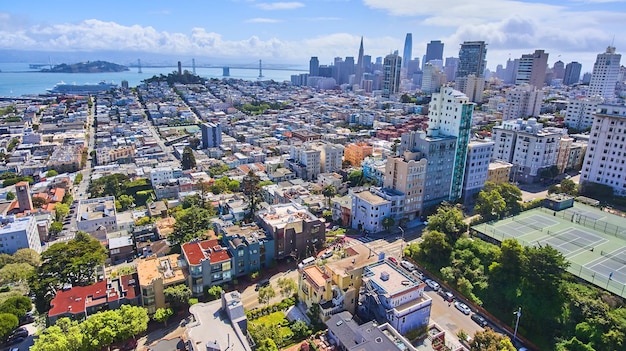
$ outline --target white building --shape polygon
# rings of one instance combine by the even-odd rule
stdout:
[[[567,134],[566,129],[552,128],[546,128],[534,118],[531,118],[526,121],[519,119],[515,121],[506,121],[500,126],[493,127],[493,134],[492,138],[495,144],[492,158],[506,161],[514,165],[514,170],[513,181],[517,182],[519,181],[529,183],[538,180],[540,176],[540,171],[551,166],[556,166],[559,149],[559,140],[561,136]]]
[[[568,127],[583,130],[592,126],[594,118],[598,105],[603,103],[605,99],[600,96],[593,96],[591,97],[574,99],[569,101],[565,114],[564,122]]]
[[[0,253],[13,254],[18,250],[24,248],[29,248],[34,250],[39,253],[42,253],[42,248],[38,230],[37,229],[37,222],[35,218],[31,216],[16,218],[13,216],[9,216],[5,217],[0,217]]]
[[[483,99],[483,94],[485,83],[485,78],[476,76],[472,74],[471,75],[456,78],[455,83],[455,88],[463,93],[468,97],[471,102],[477,102],[482,103]]]
[[[436,92],[438,90],[446,83],[447,79],[446,75],[436,66],[435,66],[430,63],[426,63],[423,71],[421,89],[423,93],[428,94]]]
[[[384,230],[382,223],[383,219],[391,215],[391,209],[392,205],[391,201],[386,200],[379,196],[371,193],[371,192],[367,190],[352,194],[352,228],[365,231],[371,233],[375,233]]]
[[[525,84],[513,87],[506,92],[506,101],[504,106],[502,120],[504,121],[509,120],[513,120],[518,118],[538,116],[540,113],[541,106],[543,99],[543,92],[528,84]]]
[[[153,186],[164,184],[173,179],[181,178],[182,174],[182,169],[175,169],[171,167],[158,167],[150,170],[150,179]]]
[[[483,187],[488,175],[490,161],[494,146],[494,142],[490,140],[472,140],[468,146],[468,153],[466,161],[465,174],[463,186],[463,197],[465,202],[473,202],[473,196],[479,192]]]
[[[320,142],[310,143],[311,148],[319,151],[320,159],[320,172],[325,173],[329,173],[338,171],[342,169],[342,163],[344,150],[344,146],[339,144],[327,143]]]
[[[626,148],[626,143],[623,136],[626,131],[626,106],[620,105],[599,105],[590,134],[590,138],[586,154],[583,163],[581,171],[581,181],[603,184],[612,187],[616,195],[621,196],[626,196]]]
[[[115,205],[115,198],[111,196],[106,197],[83,200],[79,201],[77,209],[77,229],[89,233],[93,232],[102,227],[109,231],[114,231],[118,229]]]
[[[292,145],[290,149],[290,158],[287,162],[288,168],[295,172],[297,177],[299,177],[305,180],[315,180],[319,174],[321,169],[320,155],[321,151],[304,146],[294,146]]]
[[[621,54],[615,54],[615,47],[609,46],[604,53],[598,54],[593,68],[587,96],[593,96],[598,95],[606,99],[614,99],[617,80],[620,68]]]

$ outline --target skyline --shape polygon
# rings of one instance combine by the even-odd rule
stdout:
[[[439,39],[444,43],[444,57],[458,57],[461,42],[479,40],[487,42],[487,68],[495,72],[496,65],[540,49],[549,53],[549,66],[559,59],[564,62],[579,61],[583,66],[582,72],[590,72],[596,57],[612,44],[619,53],[626,52],[626,38],[618,35],[626,30],[626,0],[513,1],[509,0],[475,0],[470,4],[456,0],[444,0],[434,3],[425,3],[415,0],[326,0],[274,1],[230,0],[213,4],[195,0],[176,3],[160,0],[147,3],[112,1],[106,7],[93,10],[76,0],[59,0],[52,6],[34,6],[27,1],[5,3],[0,11],[0,50],[8,50],[18,54],[27,51],[47,52],[53,58],[67,52],[80,52],[84,59],[97,59],[100,52],[116,53],[129,59],[142,58],[142,54],[194,57],[198,64],[219,62],[252,63],[261,59],[268,64],[277,63],[307,65],[311,56],[319,57],[320,64],[330,64],[334,57],[357,56],[360,38],[364,38],[365,54],[380,58],[396,50],[403,53],[405,34],[413,33],[412,57],[422,59],[428,42]]]

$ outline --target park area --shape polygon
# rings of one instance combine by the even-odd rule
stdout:
[[[492,242],[501,242],[506,239],[515,239],[525,246],[542,246],[549,245],[562,253],[570,263],[569,272],[599,287],[622,297],[626,297],[626,227],[622,226],[626,221],[622,217],[603,211],[598,208],[580,203],[575,201],[573,207],[557,211],[541,207],[526,211],[512,217],[476,225],[471,228],[474,234]]]

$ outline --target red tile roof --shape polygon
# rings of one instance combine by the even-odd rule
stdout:
[[[209,259],[211,264],[226,261],[230,259],[230,256],[227,250],[220,245],[217,239],[210,239],[212,240],[197,241],[193,241],[182,245],[182,250],[187,260],[190,265],[199,265],[204,259]]]
[[[121,299],[133,300],[139,295],[138,279],[136,274],[119,277],[121,283],[116,280],[104,280],[88,286],[80,287],[73,287],[67,290],[58,290],[55,297],[51,302],[51,308],[47,314],[52,317],[59,315],[85,313],[87,307],[95,306],[107,303]],[[107,289],[107,283],[112,283],[112,288]]]

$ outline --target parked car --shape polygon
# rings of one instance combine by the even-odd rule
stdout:
[[[321,256],[321,259],[327,259],[333,256],[333,250],[331,249],[326,250]]]
[[[415,267],[411,262],[404,260],[402,260],[400,264],[401,264],[402,267],[409,271],[413,271],[415,268]]]
[[[421,280],[425,279],[424,278],[424,277],[423,273],[418,270],[414,270],[410,273],[414,276]]]
[[[470,315],[471,311],[469,307],[465,304],[457,301],[454,304],[457,309],[467,315]]]
[[[433,280],[429,279],[426,279],[425,282],[429,287],[436,291],[439,290],[440,286],[438,283]]]
[[[269,279],[264,279],[258,283],[257,284],[255,290],[257,291],[261,289],[259,288],[265,287],[270,285],[270,283]]]
[[[24,341],[25,339],[25,337],[14,337],[16,338],[11,338],[7,341],[7,345],[15,345],[20,343]]]
[[[446,301],[451,302],[455,299],[454,295],[451,292],[442,290],[439,293]]]
[[[398,263],[397,259],[393,257],[388,257],[388,260],[393,263],[397,265]]]
[[[17,330],[12,333],[9,338],[26,337],[30,334],[29,333],[28,331],[24,329],[25,330]]]
[[[476,313],[474,313],[471,317],[472,320],[474,321],[483,328],[487,326],[487,321],[483,316]]]

